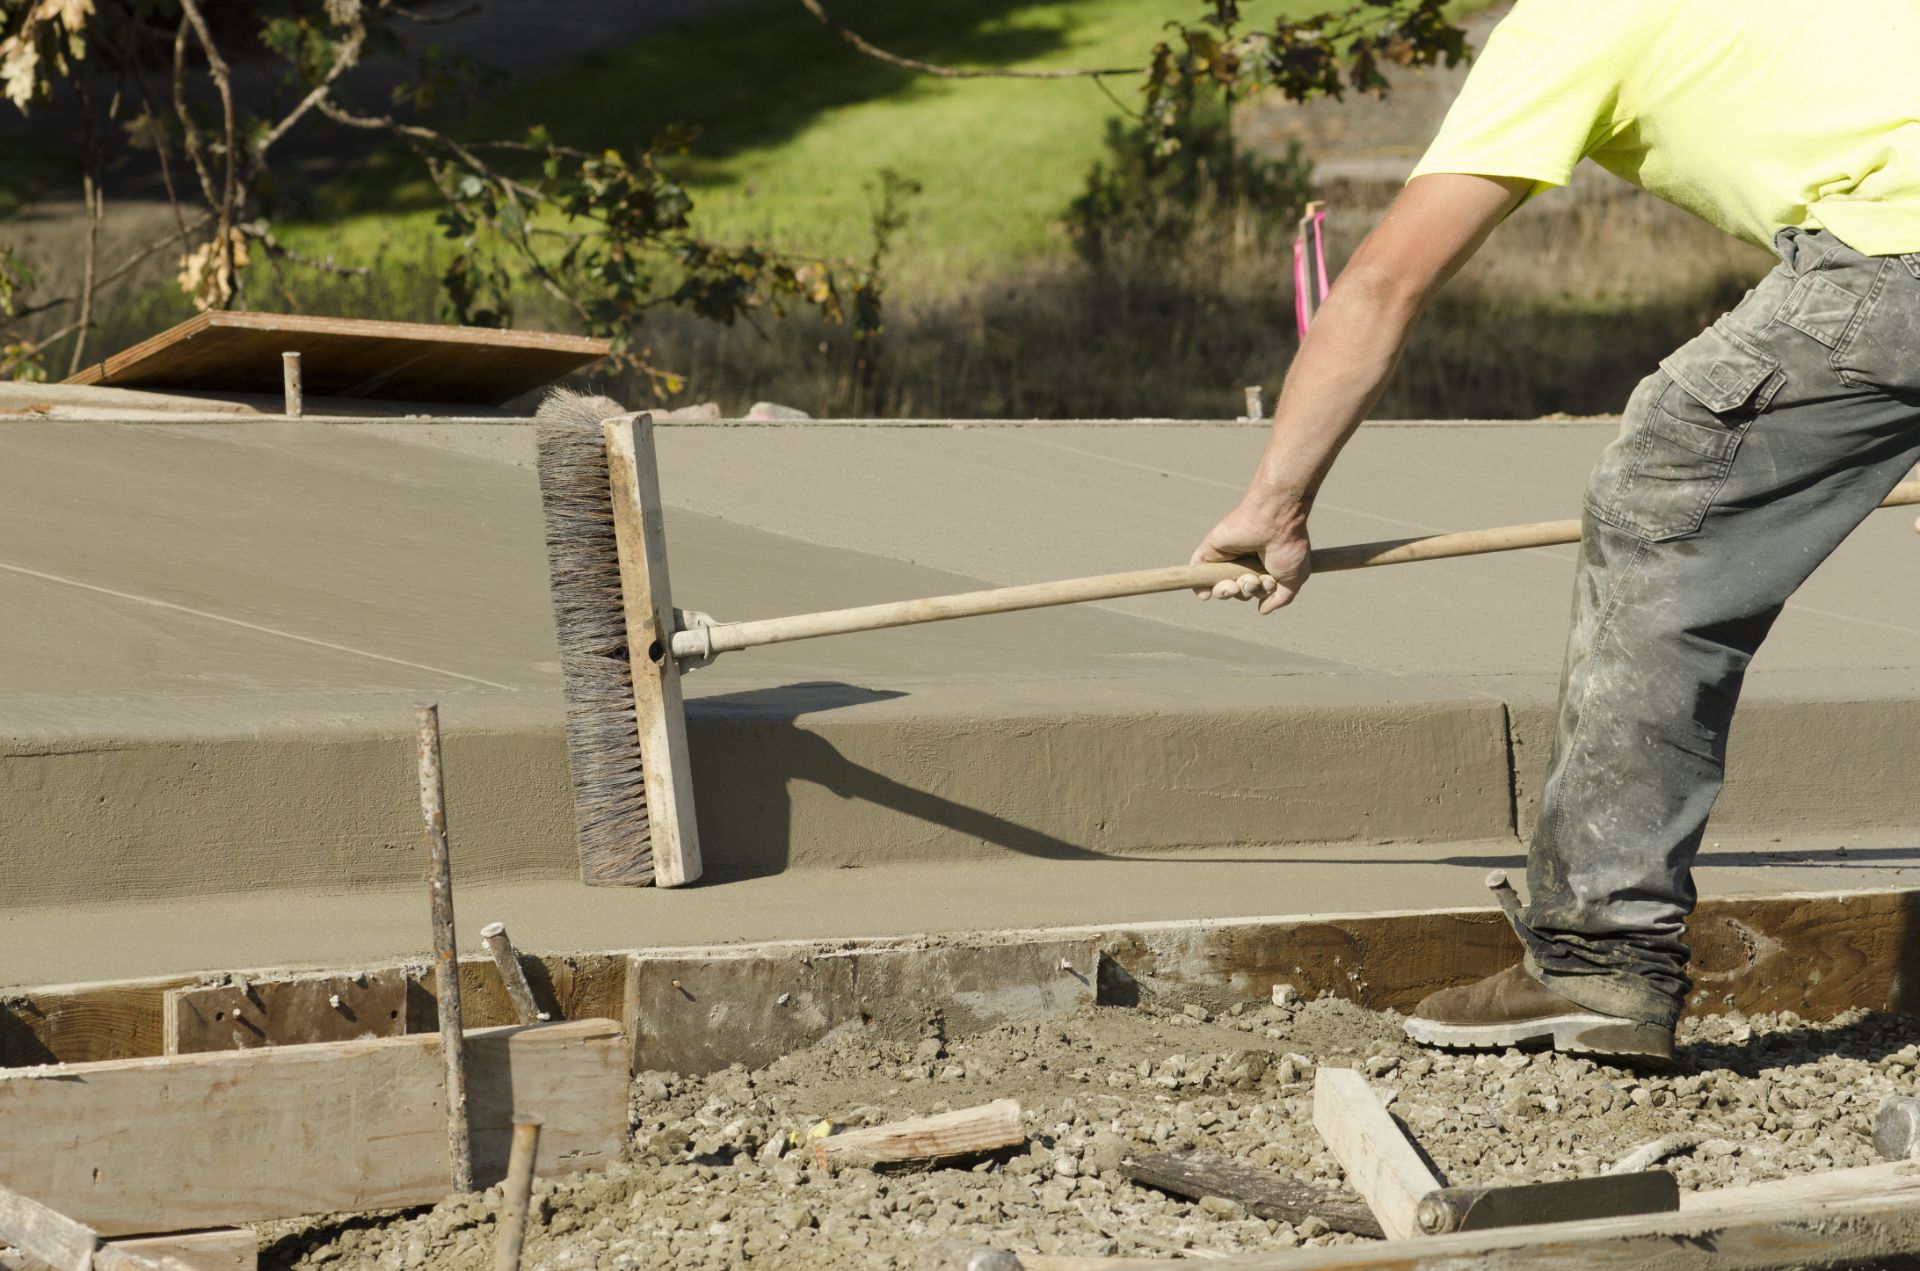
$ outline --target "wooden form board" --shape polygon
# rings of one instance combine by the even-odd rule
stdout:
[[[1264,1000],[1276,983],[1288,983],[1309,998],[1325,991],[1372,1009],[1408,1010],[1428,993],[1502,971],[1519,959],[1520,946],[1498,908],[1284,918],[1118,925],[1103,930],[1102,1001],[1122,1003],[1142,993],[1163,992],[1183,1000]],[[1850,1008],[1920,1012],[1920,890],[1889,889],[1705,899],[1689,920],[1687,937],[1694,948],[1692,1012],[1792,1010],[1805,1018],[1824,1021]]]
[[[437,1037],[423,1036],[0,1071],[0,1185],[16,1188],[105,1235],[203,1228],[302,1215],[397,1207],[435,1202],[450,1192],[442,1068]],[[469,1032],[466,1041],[475,1181],[483,1188],[504,1176],[514,1116],[543,1118],[537,1172],[550,1174],[599,1168],[617,1159],[626,1141],[628,1080],[620,1027],[606,1019]]]
[[[552,382],[608,354],[605,340],[558,334],[302,315],[209,311],[87,367],[64,382],[69,384],[238,393],[280,394],[283,383],[282,353],[300,352],[305,389],[308,396],[497,405]]]
[[[166,1011],[167,995],[177,993],[197,1002],[218,1001],[224,993],[195,998],[203,990],[223,990],[244,977],[268,1008],[285,1001],[297,1005],[325,984],[344,995],[363,977],[404,976],[407,980],[406,1034],[431,1033],[438,1027],[429,973],[421,964],[392,964],[360,970],[316,975],[257,970],[229,977],[227,985],[209,985],[202,976],[163,977],[138,981],[47,987],[0,998],[0,1068],[57,1062],[82,1063],[190,1052],[197,1043],[223,1039],[219,1032],[196,1032],[192,1019],[175,1015],[175,1031],[170,1032]],[[536,999],[565,1019],[620,1017],[626,993],[627,954],[552,955],[524,960]],[[469,1029],[516,1023],[492,960],[476,952],[460,962],[464,1022]],[[252,1020],[275,1043],[325,1038],[303,1037],[294,1030],[292,1017],[262,1011],[256,1003]],[[313,983],[316,987],[286,998],[264,996],[272,985]]]
[[[257,981],[237,980],[219,985],[167,990],[163,996],[163,1053],[170,1055],[259,1048],[264,1046],[389,1038],[428,1030],[409,1026],[409,999],[415,990],[415,977],[397,967],[350,975],[321,975]]]
[[[1406,1009],[1428,992],[1506,968],[1519,948],[1499,911],[1491,909],[1123,924],[945,938],[935,943],[885,940],[806,942],[526,957],[536,999],[565,1018],[616,1017],[628,1022],[636,1066],[702,1073],[737,1062],[763,1064],[865,1014],[885,1026],[889,1013],[941,1010],[956,1031],[966,1028],[978,1002],[982,1019],[1006,1018],[1026,1001],[1039,1014],[1050,1008],[1036,987],[1055,982],[1054,1001],[1093,1000],[1095,985],[1048,979],[1040,946],[1057,941],[1075,974],[1097,981],[1097,1001],[1121,1006],[1156,992],[1183,1002],[1264,1001],[1275,983],[1289,983],[1308,997],[1327,991],[1371,1008]],[[1853,1008],[1913,1012],[1920,1008],[1920,889],[1705,899],[1690,922],[1699,985],[1690,1008],[1697,1011],[1789,1009],[1817,1021]],[[163,999],[167,990],[200,987],[203,975],[37,988],[0,996],[0,1067],[152,1056],[164,1054]],[[461,963],[469,1026],[512,1023],[514,1017],[491,961],[476,954]],[[256,982],[287,974],[247,971]]]
[[[705,1073],[740,1062],[757,1067],[847,1027],[875,1029],[882,1036],[921,1037],[928,1017],[938,1015],[955,1035],[985,1024],[1065,1013],[1095,1003],[1099,953],[1096,941],[1080,937],[976,945],[859,941],[843,949],[806,942],[634,955],[624,1016],[632,1033],[635,1068]]]
[[[249,1228],[227,1229],[119,1239],[106,1242],[107,1247],[151,1260],[170,1258],[188,1271],[258,1271],[258,1239]],[[0,1271],[48,1271],[48,1264],[14,1250],[0,1249]]]

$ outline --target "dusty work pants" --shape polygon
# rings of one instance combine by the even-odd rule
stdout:
[[[1920,256],[1864,257],[1823,231],[1786,230],[1775,241],[1783,260],[1736,309],[1664,361],[1632,394],[1619,437],[1606,449],[1590,481],[1555,741],[1529,860],[1530,900],[1521,929],[1533,971],[1563,996],[1594,1010],[1669,1024],[1678,1016],[1690,987],[1682,922],[1696,900],[1690,869],[1722,781],[1726,738],[1746,668],[1789,596],[1920,458]]]

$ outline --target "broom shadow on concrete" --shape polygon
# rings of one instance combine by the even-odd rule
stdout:
[[[811,681],[688,699],[688,735],[694,755],[694,800],[709,869],[730,879],[783,873],[793,862],[793,782],[820,787],[844,799],[885,808],[919,822],[1022,855],[1051,860],[1119,862],[1138,860],[1164,862],[1168,856],[1138,857],[1097,851],[991,812],[903,782],[849,759],[827,738],[796,725],[801,716],[908,696],[903,690],[869,688],[837,681]],[[1195,864],[1277,864],[1272,858],[1232,857],[1210,853],[1192,859]]]

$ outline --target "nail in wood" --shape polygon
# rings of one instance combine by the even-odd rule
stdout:
[[[542,1122],[536,1118],[517,1119],[513,1127],[507,1175],[503,1187],[502,1210],[496,1247],[495,1271],[518,1271],[525,1238],[533,1173]]]
[[[435,987],[446,1076],[449,1154],[454,1192],[473,1191],[460,994],[450,864],[442,775],[440,736],[437,701],[417,705],[419,787],[428,867],[434,946]]]
[[[495,963],[503,986],[513,1008],[517,1021],[522,1024],[533,1024],[548,1018],[548,1014],[539,1010],[519,956],[511,941],[504,923],[495,922],[483,927],[481,934],[482,942]]]

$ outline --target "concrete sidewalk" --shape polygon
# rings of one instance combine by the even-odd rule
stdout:
[[[10,870],[0,909],[262,892],[355,895],[413,886],[419,870],[408,706],[423,693],[441,698],[457,872],[477,888],[576,877],[530,435],[521,424],[243,422],[0,422],[0,855]],[[1510,840],[1527,826],[1545,746],[1571,579],[1571,548],[1325,577],[1282,616],[1168,595],[731,653],[688,679],[699,814],[709,868],[722,880],[812,866],[1059,860],[1326,844]],[[1263,434],[1251,424],[806,425],[663,427],[659,441],[676,602],[729,620],[1179,561],[1239,492]],[[1905,780],[1919,754],[1911,517],[1878,513],[1815,578],[1756,662],[1716,833],[1754,836],[1905,830]],[[1321,499],[1314,530],[1322,545],[1570,515],[1612,422],[1369,424]]]

